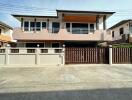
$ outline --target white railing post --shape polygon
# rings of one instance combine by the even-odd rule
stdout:
[[[65,65],[65,45],[63,45],[63,47],[62,54],[63,52],[62,57],[62,65]]]
[[[39,48],[36,49],[36,65],[39,65],[39,53],[40,53],[40,49]],[[39,46],[38,46],[39,47]]]
[[[10,45],[7,45],[6,50],[6,57],[5,61],[6,59],[5,64],[8,65],[9,63],[9,57],[10,49]]]
[[[112,45],[109,45],[109,64],[112,65]]]

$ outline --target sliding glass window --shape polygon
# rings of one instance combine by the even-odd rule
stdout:
[[[90,24],[90,32],[94,33],[92,32],[96,31],[94,29],[94,24]]]
[[[42,22],[42,29],[46,29],[46,22]]]
[[[88,34],[88,24],[82,23],[72,23],[72,33],[75,34]]]
[[[53,22],[52,25],[52,33],[58,33],[60,29],[60,23],[58,22]]]
[[[24,23],[24,31],[29,31],[29,23],[30,22],[26,21]]]
[[[30,31],[35,31],[35,22],[30,22]]]
[[[40,31],[41,29],[41,22],[36,22],[36,31]]]
[[[70,31],[70,23],[66,23],[66,28],[69,33]]]

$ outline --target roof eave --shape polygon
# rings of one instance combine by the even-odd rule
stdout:
[[[58,16],[40,16],[28,15],[18,15],[12,14],[13,17],[37,17],[35,18],[39,17],[52,18],[58,18]]]
[[[90,13],[103,14],[113,14],[117,12],[109,12],[97,11],[81,11],[77,10],[79,11],[75,10],[57,10],[55,11],[60,12],[73,13]]]

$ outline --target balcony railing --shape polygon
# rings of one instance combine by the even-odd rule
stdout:
[[[69,27],[68,29],[67,27],[67,31],[72,33],[73,34],[83,34],[94,33],[96,31],[94,29],[90,29],[90,30],[87,28],[71,28],[71,32]]]
[[[68,32],[70,32],[74,34],[83,34],[94,33],[96,31],[94,29],[82,28],[66,28]],[[58,33],[60,29],[61,28],[52,28],[48,29],[49,33]],[[24,31],[29,31],[29,28],[28,27],[24,27]],[[35,28],[34,27],[30,27],[30,31],[35,31]],[[41,31],[41,28],[40,27],[36,27],[36,31]]]
[[[99,41],[99,40],[110,41],[112,40],[112,35],[106,32],[106,30],[98,30],[90,29],[90,30],[86,28],[68,28],[62,29],[58,28],[48,29],[49,28],[45,29],[40,30],[42,31],[37,31],[37,34],[27,34],[27,32],[24,33],[20,28],[16,28],[14,31],[13,37],[15,38],[13,39],[20,40],[18,39],[23,40],[82,40],[80,41],[86,40],[86,41],[90,40]]]
[[[57,33],[58,33],[60,29],[61,28],[53,28],[48,30],[50,31],[48,32]]]

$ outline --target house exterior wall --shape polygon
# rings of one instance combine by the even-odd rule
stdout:
[[[112,38],[113,42],[114,40],[118,40],[122,39],[122,35],[120,35],[120,28],[124,28],[124,34],[130,34],[129,26],[129,22],[126,23],[115,28],[109,31],[111,31],[111,35],[114,30],[114,37]]]
[[[13,30],[8,28],[4,26],[0,26],[1,32],[0,37],[0,41],[3,42],[9,42],[13,40],[12,36]]]
[[[24,43],[18,43],[17,47],[24,46],[25,46],[25,40],[28,44],[27,40],[30,41],[34,41],[36,42],[41,41],[45,42],[50,41],[86,41],[86,42],[91,41],[110,41],[112,40],[112,36],[111,34],[107,34],[106,29],[106,27],[104,27],[106,23],[106,19],[113,14],[107,14],[103,13],[99,14],[95,12],[96,13],[89,13],[77,12],[79,13],[71,12],[57,12],[57,16],[52,17],[50,16],[29,16],[14,16],[22,23],[21,25],[21,29],[19,28],[14,29],[14,31],[13,38],[16,40],[23,42]],[[29,27],[28,29],[29,29],[28,31],[24,31],[24,23],[25,21],[32,22],[46,22],[47,26],[46,29],[42,29],[42,27],[41,26],[41,31],[31,31]],[[58,22],[60,23],[60,27],[59,32],[55,33],[52,32],[52,23],[54,22]],[[83,32],[81,28],[78,24],[78,27],[75,24],[76,23],[80,23],[80,24],[84,23],[86,24],[81,26],[83,26]],[[70,32],[66,27],[66,23],[70,23]],[[49,45],[47,42],[45,46],[50,47],[48,46],[52,44],[50,43]],[[74,23],[74,26],[72,29],[72,23]],[[73,32],[77,31],[80,33],[75,33]],[[93,28],[92,23],[94,26],[94,30]],[[89,19],[86,18],[88,17]],[[87,26],[88,24],[88,28]],[[90,26],[91,24],[91,28]],[[78,28],[79,27],[79,30]]]

